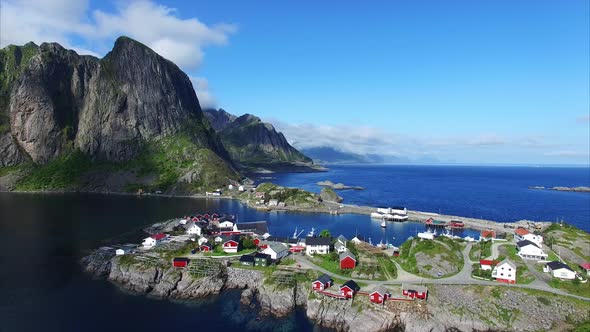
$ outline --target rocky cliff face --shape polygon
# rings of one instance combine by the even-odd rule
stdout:
[[[206,110],[205,115],[218,133],[222,140],[224,145],[234,160],[243,164],[250,165],[260,165],[276,163],[288,163],[292,162],[311,163],[311,160],[288,143],[286,139],[282,133],[276,131],[271,124],[262,122],[260,118],[247,114],[237,117],[221,109],[219,110]]]
[[[229,160],[229,156],[214,131],[205,119],[189,78],[173,63],[163,58],[141,43],[125,37],[121,37],[116,40],[113,50],[101,59],[89,56],[82,56],[55,43],[44,43],[39,46],[27,44],[23,47],[6,47],[0,54],[1,73],[0,106],[1,119],[0,126],[0,166],[18,165],[28,159],[41,166],[73,151],[80,151],[92,159],[118,163],[132,160],[140,154],[145,145],[182,134],[191,146],[211,151],[222,160]]]

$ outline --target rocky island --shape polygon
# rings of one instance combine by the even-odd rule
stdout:
[[[531,186],[530,189],[541,190],[552,190],[556,191],[577,192],[581,192],[590,193],[590,187],[582,186],[574,187],[556,186],[552,187],[536,186]]]
[[[351,189],[356,190],[363,190],[366,188],[359,186],[351,186],[345,185],[342,183],[334,183],[331,181],[327,180],[325,181],[320,181],[316,183],[319,186],[330,188],[334,190],[347,190]]]

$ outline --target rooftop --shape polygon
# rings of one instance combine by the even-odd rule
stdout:
[[[574,270],[569,267],[569,266],[562,262],[558,261],[553,261],[546,264],[552,270],[566,269],[572,271]]]
[[[306,240],[306,245],[311,246],[317,246],[328,245],[328,247],[331,243],[331,241],[329,238],[319,237],[307,237]]]
[[[348,287],[354,291],[356,292],[360,290],[360,286],[354,281],[353,280],[349,280],[343,284],[340,288],[347,287]]]

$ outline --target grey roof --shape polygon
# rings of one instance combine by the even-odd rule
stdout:
[[[567,265],[559,261],[554,261],[547,263],[547,265],[551,270],[565,269],[569,270],[573,272],[573,269],[572,269]]]
[[[283,251],[288,250],[288,248],[285,244],[277,242],[268,242],[268,247],[272,249],[275,253],[278,253]]]
[[[522,240],[517,243],[517,245],[519,248],[524,247],[528,245],[532,245],[538,248],[539,248],[539,246],[533,242],[532,242],[529,240]]]
[[[240,236],[238,235],[229,235],[225,236],[226,235],[222,236],[221,235],[222,243],[224,243],[231,240],[238,242],[240,241]]]
[[[348,241],[347,238],[342,235],[340,235],[337,237],[337,241],[339,241],[343,243],[347,242]]]
[[[402,284],[402,289],[405,290],[411,290],[422,293],[423,292],[427,292],[427,287],[425,286],[409,284]]]
[[[340,253],[339,258],[341,260],[345,258],[346,257],[350,257],[356,261],[356,257],[351,253],[347,251]]]
[[[389,293],[388,289],[386,288],[382,285],[379,285],[375,287],[371,293],[377,292],[378,293],[384,295]]]
[[[497,266],[499,266],[503,264],[507,264],[511,266],[510,267],[516,270],[516,265],[511,261],[507,258],[505,259],[496,265]]]
[[[329,238],[319,237],[307,237],[306,240],[306,245],[309,246],[317,246],[328,245],[328,247],[331,243],[331,241]]]
[[[256,253],[254,256],[254,258],[269,259],[270,259],[270,255],[262,253]]]
[[[334,245],[335,248],[338,249],[346,246],[343,245],[345,244],[339,243],[341,242],[336,242]]]
[[[234,226],[240,231],[245,232],[250,232],[254,233],[258,235],[263,235],[268,232],[268,226],[266,221],[258,221],[254,222],[251,222],[237,223],[236,222]]]
[[[324,274],[317,279],[314,281],[318,281],[322,283],[323,284],[327,284],[328,282],[332,282],[332,280],[329,275]]]
[[[239,261],[242,262],[254,262],[254,256],[250,255],[243,255],[241,256]]]

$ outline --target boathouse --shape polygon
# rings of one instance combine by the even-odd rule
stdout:
[[[239,237],[234,235],[235,236],[231,236],[223,237],[222,242],[224,252],[229,253],[237,253],[240,244],[239,241]]]
[[[425,299],[427,298],[428,291],[426,287],[424,286],[415,285],[409,284],[402,284],[402,294],[410,298]]]
[[[353,280],[349,280],[343,284],[340,288],[341,293],[346,299],[351,298],[360,290],[360,286],[355,282]]]
[[[387,290],[383,285],[378,285],[380,286],[375,287],[373,291],[369,294],[370,301],[374,303],[381,304],[389,297],[389,294]]]
[[[340,269],[354,269],[356,266],[356,257],[351,253],[347,251],[345,252],[340,253],[339,257],[340,261]]]
[[[182,268],[184,268],[189,265],[187,264],[191,261],[188,258],[184,257],[177,257],[173,259],[173,267]]]
[[[322,291],[330,287],[333,283],[332,279],[328,276],[328,275],[324,274],[323,275],[319,277],[319,278],[312,282],[312,289],[318,291]]]
[[[250,255],[242,255],[239,260],[241,265],[250,266],[254,266],[255,262],[254,256]]]

